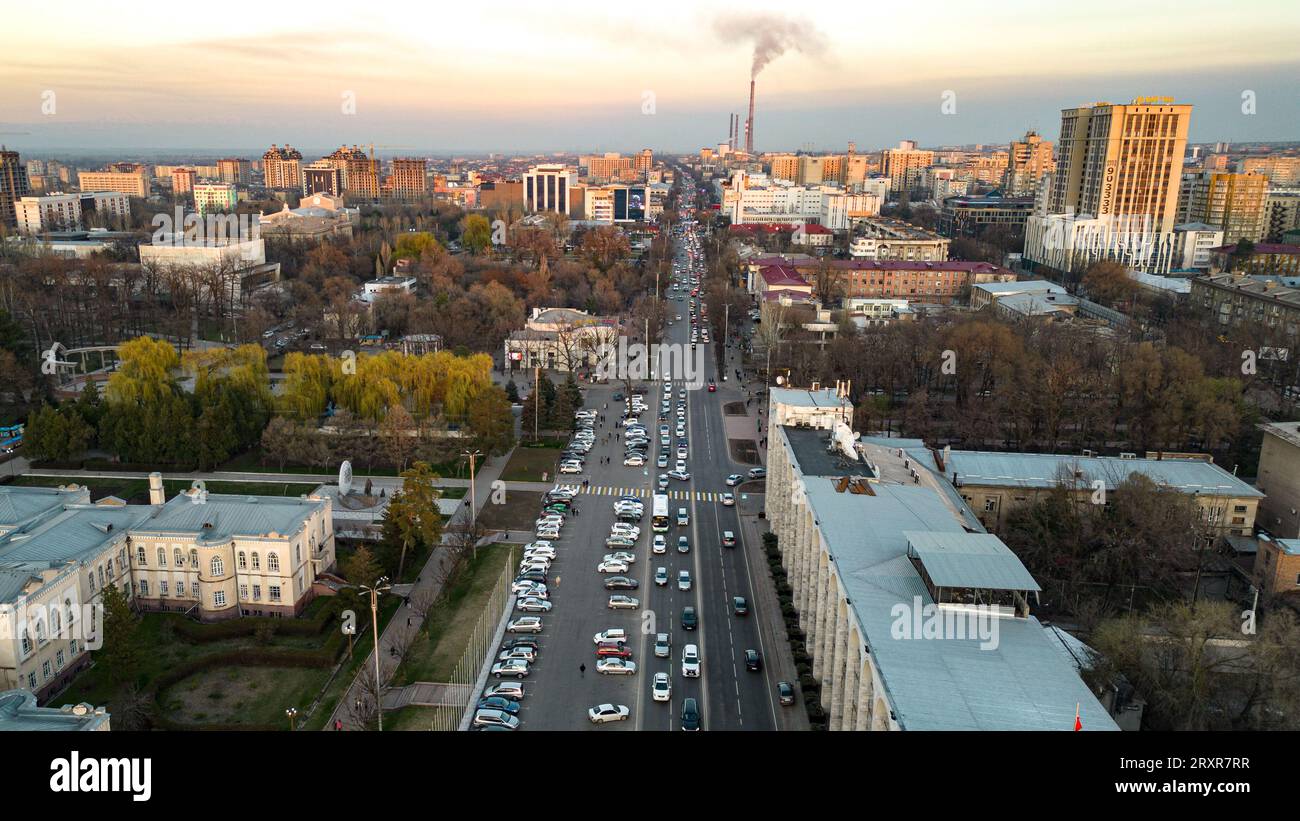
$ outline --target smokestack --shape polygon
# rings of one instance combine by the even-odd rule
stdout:
[[[748,119],[746,125],[746,143],[745,147],[746,153],[752,155],[753,151],[754,102],[755,88],[755,80],[751,79],[749,100]]]
[[[739,135],[740,122],[738,114],[732,113],[732,127],[730,137],[730,147],[733,152],[736,148]]]

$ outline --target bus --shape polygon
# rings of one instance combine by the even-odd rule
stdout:
[[[665,533],[669,528],[668,497],[666,494],[656,494],[653,496],[652,519],[652,530],[656,533]]]

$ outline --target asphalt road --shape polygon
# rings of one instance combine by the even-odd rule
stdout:
[[[733,616],[732,598],[741,595],[754,607],[753,569],[749,565],[735,508],[697,496],[740,490],[726,487],[725,476],[748,469],[730,461],[719,395],[700,388],[686,391],[690,481],[671,480],[669,492],[695,491],[688,498],[669,498],[668,553],[651,554],[651,492],[658,474],[667,471],[653,466],[659,447],[657,414],[663,389],[660,379],[644,384],[649,411],[641,417],[654,441],[647,468],[623,467],[622,438],[616,424],[623,407],[611,397],[624,389],[620,384],[590,386],[585,406],[605,413],[583,475],[562,477],[566,483],[588,480],[592,491],[578,496],[577,515],[566,520],[548,580],[553,610],[544,615],[539,656],[524,684],[526,696],[521,705],[521,729],[616,731],[678,729],[683,699],[697,698],[704,730],[772,730],[778,727],[774,677],[765,669],[758,673],[745,670],[744,650],[754,648],[766,659],[773,637],[762,634],[755,616]],[[609,610],[604,578],[595,568],[609,548],[603,544],[614,521],[613,502],[625,489],[642,494],[646,508],[630,574],[640,582],[636,591],[614,591],[638,597],[642,605],[636,610]],[[637,670],[634,675],[598,675],[592,636],[612,626],[626,629]],[[605,702],[631,707],[629,721],[594,726],[586,718],[586,709]],[[667,341],[689,346],[689,300],[669,304],[684,317],[666,329]],[[702,661],[701,678],[683,678],[680,666],[682,647],[697,643]],[[668,672],[673,686],[670,702],[654,702],[649,689],[655,672]],[[673,651],[668,659],[656,658],[652,652],[656,632],[670,633]],[[681,609],[691,604],[699,614],[699,630],[683,631],[680,625]],[[700,342],[705,380],[716,378],[712,352]],[[654,568],[667,567],[670,584],[660,588],[653,583]],[[691,590],[681,592],[676,585],[679,569],[692,574]],[[735,548],[722,548],[721,533],[730,529],[741,543]],[[687,555],[675,552],[678,536],[687,535],[692,549]],[[679,507],[688,508],[689,526],[676,525]],[[684,379],[673,382],[673,414]]]

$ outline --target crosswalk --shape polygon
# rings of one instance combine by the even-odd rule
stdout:
[[[585,487],[575,486],[581,493],[589,495],[608,496],[629,496],[641,498],[649,498],[655,492],[642,487],[590,486]],[[670,490],[666,492],[670,500],[709,502],[722,502],[723,492]]]

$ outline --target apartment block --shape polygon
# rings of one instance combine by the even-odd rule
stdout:
[[[1268,229],[1267,208],[1268,179],[1261,174],[1241,173],[1202,172],[1184,175],[1179,196],[1179,223],[1198,222],[1217,227],[1231,241],[1246,239],[1255,242],[1263,240]]]
[[[70,230],[91,227],[107,227],[130,216],[129,198],[124,194],[113,192],[83,192],[71,194],[59,194],[25,197],[17,203],[18,228],[22,233],[35,234],[49,231]]]
[[[99,171],[78,171],[78,183],[81,191],[113,191],[140,198],[147,198],[150,192],[150,175],[144,166],[133,166],[129,164],[119,164],[109,170]]]

